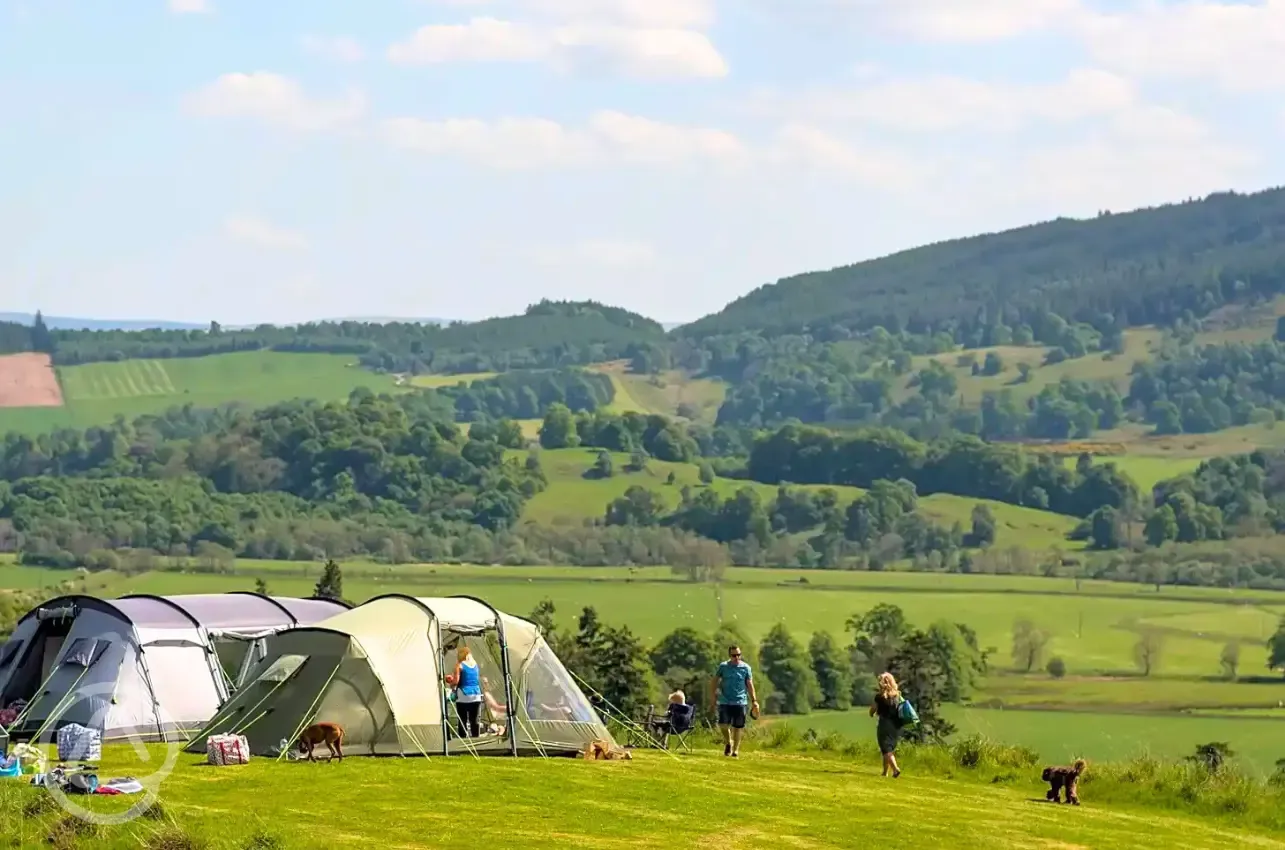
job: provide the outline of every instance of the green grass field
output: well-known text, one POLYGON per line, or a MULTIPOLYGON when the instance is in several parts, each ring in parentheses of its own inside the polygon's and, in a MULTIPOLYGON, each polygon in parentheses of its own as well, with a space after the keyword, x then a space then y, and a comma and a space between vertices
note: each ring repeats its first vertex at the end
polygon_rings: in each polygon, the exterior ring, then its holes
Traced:
POLYGON ((295 398, 342 400, 355 388, 366 387, 379 391, 393 391, 394 379, 361 369, 352 356, 258 351, 202 357, 94 363, 58 369, 66 403, 63 408, 27 409, 0 409, 0 433, 15 430, 31 433, 62 427, 87 427, 112 421, 117 415, 129 418, 187 404, 208 408, 236 401, 251 406, 264 406, 295 398))
POLYGON ((657 375, 641 375, 628 372, 626 361, 600 364, 591 368, 609 376, 612 380, 615 396, 609 410, 618 413, 634 412, 648 414, 654 413, 672 417, 678 415, 681 407, 684 413, 691 413, 694 420, 712 424, 726 395, 726 386, 719 380, 692 377, 680 370, 670 370, 657 375))
MULTIPOLYGON (((845 642, 844 619, 885 601, 900 605, 916 625, 944 619, 973 626, 983 647, 992 647, 993 673, 974 696, 974 706, 947 709, 963 733, 979 732, 1004 743, 1029 745, 1050 761, 1081 754, 1095 760, 1122 759, 1142 752, 1164 757, 1185 756, 1198 743, 1227 740, 1241 756, 1239 763, 1260 776, 1271 771, 1277 758, 1285 757, 1285 724, 1279 704, 1285 697, 1285 684, 1216 681, 1224 635, 1243 638, 1242 674, 1265 675, 1266 651, 1257 637, 1285 611, 1285 594, 1209 588, 1154 588, 1108 582, 1011 576, 863 573, 731 568, 721 588, 690 583, 666 568, 570 567, 389 566, 370 562, 345 563, 344 595, 355 601, 394 591, 423 596, 469 594, 485 597, 502 609, 524 614, 543 598, 554 600, 562 626, 571 627, 582 606, 594 605, 606 622, 626 624, 649 645, 678 625, 710 630, 720 617, 737 623, 757 640, 775 623, 786 622, 803 642, 815 629, 828 629, 845 642), (1040 672, 1024 675, 1007 672, 1011 623, 1019 615, 1054 633, 1048 655, 1064 656, 1072 674, 1058 681, 1040 672), (1168 635, 1157 674, 1145 679, 1131 672, 1132 645, 1142 627, 1162 627, 1168 635)), ((171 594, 249 590, 260 577, 276 595, 308 595, 321 572, 318 563, 239 561, 230 575, 156 572, 127 577, 0 565, 0 588, 46 587, 83 574, 83 591, 104 596, 138 593, 171 594)), ((821 713, 779 721, 866 739, 870 722, 862 712, 821 713)), ((222 787, 191 786, 202 802, 188 804, 181 783, 176 799, 201 824, 198 805, 217 809, 222 787)), ((193 769, 189 781, 198 783, 205 769, 193 769)), ((764 755, 764 770, 779 763, 764 755)))
MULTIPOLYGON (((1047 761, 1065 763, 1081 757, 1094 761, 1121 761, 1145 754, 1168 761, 1190 756, 1198 745, 1213 741, 1228 742, 1235 753, 1237 765, 1263 780, 1274 772, 1276 760, 1285 757, 1285 722, 1278 719, 1142 714, 1076 711, 1004 710, 948 706, 943 714, 958 727, 960 735, 978 734, 1007 744, 1031 747, 1047 761)), ((844 712, 820 712, 781 720, 800 729, 812 728, 820 733, 835 732, 849 737, 873 739, 874 723, 863 709, 844 712)))
MULTIPOLYGON (((983 784, 984 780, 951 779, 936 770, 908 771, 898 781, 880 779, 876 760, 863 751, 852 756, 771 752, 748 747, 739 760, 724 759, 705 749, 681 757, 642 751, 630 762, 588 762, 576 759, 436 758, 430 760, 350 758, 339 764, 252 760, 247 766, 205 767, 200 757, 180 754, 169 773, 157 773, 168 752, 160 745, 149 748, 145 762, 128 746, 106 747, 100 774, 156 777, 161 814, 83 832, 77 840, 60 844, 49 838, 68 815, 55 805, 34 803, 48 792, 16 784, 0 786, 0 837, 10 846, 52 846, 170 850, 174 848, 323 848, 357 846, 410 848, 456 846, 606 850, 692 846, 737 850, 784 847, 806 850, 839 850, 894 842, 900 846, 1005 850, 1129 847, 1138 850, 1221 850, 1228 845, 1278 850, 1285 846, 1268 828, 1239 823, 1234 813, 1201 818, 1190 812, 1118 802, 1088 802, 1077 809, 1038 802, 1033 781, 983 784)), ((82 809, 105 815, 126 812, 138 797, 77 798, 82 809)))
MULTIPOLYGON (((1095 707, 1130 704, 1151 710, 1178 710, 1185 707, 1271 707, 1285 696, 1285 686, 1196 680, 1220 675, 1219 658, 1228 634, 1242 640, 1242 675, 1265 675, 1266 650, 1256 634, 1285 612, 1285 594, 1262 593, 1252 596, 1208 589, 1173 589, 1160 594, 1132 585, 1085 581, 1077 594, 1071 581, 1053 579, 896 573, 852 573, 732 568, 722 586, 690 583, 665 568, 389 566, 357 563, 345 567, 345 595, 356 601, 392 591, 422 596, 480 594, 502 608, 522 615, 546 597, 556 602, 562 623, 570 628, 582 607, 595 606, 606 621, 625 623, 649 644, 681 625, 710 631, 722 615, 757 638, 782 621, 804 641, 817 629, 843 636, 846 619, 884 601, 901 605, 912 622, 924 625, 940 619, 964 623, 977 630, 981 647, 994 649, 992 663, 998 670, 1010 666, 1011 627, 1017 617, 1027 617, 1052 634, 1046 657, 1062 656, 1071 675, 1058 682, 1038 671, 1032 676, 994 676, 978 699, 996 698, 1006 705, 1095 707), (1164 623, 1165 639, 1153 679, 1134 676, 1133 648, 1141 629, 1164 623)), ((320 564, 241 561, 232 574, 153 572, 127 577, 109 573, 85 575, 84 591, 106 596, 134 593, 177 594, 253 589, 255 578, 262 578, 274 594, 308 596, 320 574, 320 564)), ((77 575, 72 572, 0 565, 0 588, 48 587, 77 575)))
MULTIPOLYGON (((670 509, 678 505, 682 486, 699 487, 699 468, 694 464, 649 461, 648 469, 642 472, 628 473, 623 471, 630 458, 623 454, 612 454, 616 474, 606 479, 584 478, 596 460, 597 451, 590 449, 562 449, 540 452, 541 463, 549 482, 548 488, 529 501, 523 518, 542 524, 581 524, 587 519, 602 519, 609 503, 622 495, 631 486, 642 486, 655 491, 670 509), (671 472, 676 480, 672 486, 666 483, 671 472)), ((1068 541, 1065 536, 1079 523, 1073 518, 1019 506, 936 493, 920 500, 921 510, 946 526, 959 521, 966 529, 970 526, 972 509, 980 500, 989 505, 997 521, 997 546, 1044 550, 1055 548, 1070 550, 1082 548, 1082 544, 1068 541)), ((718 478, 709 486, 725 497, 746 486, 759 492, 766 503, 775 498, 776 486, 734 479, 718 478)), ((835 487, 845 505, 863 492, 852 487, 835 487)), ((808 486, 803 489, 818 490, 818 486, 808 486)))
POLYGON ((1044 365, 1044 360, 1050 348, 1042 346, 1000 346, 917 357, 913 359, 911 372, 901 380, 894 391, 894 397, 903 398, 911 392, 908 383, 913 375, 935 361, 947 367, 957 378, 960 396, 969 405, 979 404, 986 393, 1009 389, 1019 401, 1037 395, 1046 385, 1059 383, 1063 378, 1087 381, 1111 380, 1122 392, 1127 390, 1132 367, 1137 363, 1151 358, 1163 335, 1161 331, 1153 328, 1137 328, 1125 332, 1125 351, 1119 355, 1096 353, 1050 365, 1044 365), (995 376, 973 375, 970 367, 957 364, 962 354, 974 356, 978 364, 983 363, 987 354, 992 352, 999 354, 1005 365, 1004 371, 995 376), (1029 380, 1020 382, 1018 367, 1023 362, 1030 367, 1029 380))
POLYGON ((497 377, 497 373, 491 372, 484 373, 440 374, 419 375, 413 376, 409 380, 410 385, 417 388, 435 389, 445 387, 454 387, 461 383, 470 384, 475 381, 484 381, 497 377))

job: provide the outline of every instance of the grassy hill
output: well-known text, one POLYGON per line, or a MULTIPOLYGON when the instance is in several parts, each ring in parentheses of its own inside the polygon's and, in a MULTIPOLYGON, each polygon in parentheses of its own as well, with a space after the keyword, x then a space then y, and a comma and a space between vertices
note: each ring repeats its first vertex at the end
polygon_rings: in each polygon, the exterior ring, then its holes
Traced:
POLYGON ((1086 356, 1046 365, 1044 360, 1051 348, 1044 346, 994 346, 913 358, 912 371, 900 379, 894 391, 894 397, 900 400, 913 392, 908 385, 914 374, 936 361, 950 370, 957 380, 961 399, 966 405, 974 407, 980 404, 985 393, 1007 390, 1022 401, 1037 395, 1045 386, 1058 383, 1065 378, 1083 381, 1112 381, 1122 393, 1127 392, 1132 371, 1137 363, 1151 359, 1158 350, 1163 333, 1155 328, 1137 328, 1125 332, 1125 351, 1121 354, 1094 352, 1086 356), (996 353, 1006 366, 998 376, 973 375, 971 365, 974 361, 980 365, 991 351, 996 353), (1019 372, 1019 363, 1029 366, 1028 380, 1023 381, 1019 372))
MULTIPOLYGON (((751 850, 771 846, 823 850, 868 846, 893 834, 898 845, 979 850, 1130 847, 1139 850, 1213 850, 1229 846, 1285 848, 1260 805, 1249 815, 1202 816, 1140 800, 1095 801, 1087 784, 1081 808, 1040 803, 1031 769, 994 783, 987 780, 1012 770, 951 768, 944 758, 906 759, 906 774, 895 782, 878 777, 877 757, 858 745, 849 753, 800 752, 747 744, 740 760, 723 759, 708 748, 683 756, 641 751, 631 762, 587 762, 579 759, 435 758, 431 760, 348 758, 340 766, 255 759, 243 767, 207 768, 197 756, 177 755, 172 771, 159 781, 161 808, 151 817, 84 831, 79 843, 49 839, 66 817, 41 790, 16 783, 0 786, 0 807, 6 814, 0 833, 13 846, 57 845, 155 849, 203 846, 198 840, 229 848, 434 847, 457 843, 463 810, 470 812, 466 844, 512 848, 669 848, 686 845, 751 850)), ((104 747, 104 771, 150 777, 169 755, 165 746, 150 746, 145 762, 130 746, 104 747)), ((125 812, 136 798, 98 797, 80 801, 87 810, 103 813, 125 812)), ((1111 797, 1122 797, 1128 789, 1111 787, 1111 797)))
POLYGON ((649 414, 660 414, 671 417, 685 415, 699 422, 713 423, 726 394, 726 386, 722 381, 708 378, 696 378, 680 370, 669 370, 656 375, 642 375, 629 372, 627 361, 615 361, 589 367, 610 376, 616 392, 610 409, 617 413, 634 412, 649 414))
POLYGON ((1064 218, 1002 232, 943 242, 844 267, 799 275, 760 287, 720 311, 676 331, 687 338, 755 330, 780 333, 839 326, 857 330, 875 327, 939 328, 950 322, 984 324, 1002 312, 1011 325, 1015 318, 1036 324, 1041 310, 1050 310, 1069 320, 1089 321, 1103 313, 1120 313, 1132 325, 1165 322, 1189 309, 1202 316, 1227 303, 1274 297, 1285 291, 1285 246, 1278 237, 1285 227, 1285 190, 1275 189, 1253 194, 1218 193, 1205 199, 1083 220, 1064 218))
POLYGON ((344 400, 352 390, 364 386, 380 392, 395 389, 394 378, 361 369, 351 355, 257 351, 199 357, 93 363, 57 369, 66 405, 61 408, 0 408, 0 433, 13 430, 33 434, 61 427, 82 428, 109 422, 118 415, 130 418, 186 404, 207 408, 237 401, 250 406, 264 406, 294 398, 344 400))
MULTIPOLYGON (((699 469, 695 464, 670 463, 651 460, 646 471, 633 473, 623 472, 630 456, 622 454, 612 454, 616 474, 607 479, 585 478, 596 458, 598 451, 591 449, 561 449, 540 452, 541 463, 549 482, 548 488, 530 500, 524 513, 524 519, 544 524, 575 524, 602 518, 609 503, 622 495, 631 486, 639 485, 655 491, 670 508, 678 505, 682 486, 700 487, 699 469), (675 480, 673 485, 666 483, 671 472, 675 480)), ((968 528, 973 507, 980 502, 987 504, 995 515, 998 526, 997 545, 1039 549, 1053 548, 1076 549, 1082 544, 1068 542, 1065 537, 1078 523, 1073 518, 1029 508, 944 494, 935 494, 920 499, 921 510, 944 524, 959 522, 968 528)), ((773 485, 717 477, 710 486, 721 495, 728 496, 745 486, 757 490, 765 501, 773 500, 777 488, 773 485)), ((854 487, 835 487, 845 505, 863 492, 854 487)), ((809 486, 802 489, 819 490, 821 486, 809 486)))

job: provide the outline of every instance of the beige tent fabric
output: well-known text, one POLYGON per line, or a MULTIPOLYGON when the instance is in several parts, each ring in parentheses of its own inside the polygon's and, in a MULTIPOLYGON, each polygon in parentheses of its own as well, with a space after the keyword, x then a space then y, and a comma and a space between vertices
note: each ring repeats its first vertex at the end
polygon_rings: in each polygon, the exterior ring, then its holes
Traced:
MULTIPOLYGON (((509 735, 444 741, 446 730, 458 722, 453 708, 443 717, 445 694, 441 665, 453 666, 453 656, 442 660, 442 649, 462 640, 475 649, 488 695, 503 705, 505 696, 498 650, 497 613, 476 600, 457 598, 416 598, 394 595, 376 598, 312 626, 283 632, 268 639, 268 655, 252 673, 253 681, 227 705, 209 728, 213 732, 244 731, 255 754, 274 754, 273 747, 309 722, 335 722, 345 726, 347 754, 438 755, 448 743, 450 753, 509 752, 509 735)), ((500 613, 512 682, 512 718, 496 718, 515 728, 517 747, 521 753, 578 752, 587 742, 611 737, 532 622, 500 613)))

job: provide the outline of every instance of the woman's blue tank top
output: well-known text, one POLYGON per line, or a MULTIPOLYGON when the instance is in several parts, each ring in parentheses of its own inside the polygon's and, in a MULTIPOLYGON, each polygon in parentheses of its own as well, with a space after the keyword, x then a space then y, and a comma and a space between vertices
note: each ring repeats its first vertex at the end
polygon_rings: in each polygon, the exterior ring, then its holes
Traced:
POLYGON ((475 662, 460 663, 459 681, 457 687, 458 693, 467 696, 481 696, 479 669, 475 662))

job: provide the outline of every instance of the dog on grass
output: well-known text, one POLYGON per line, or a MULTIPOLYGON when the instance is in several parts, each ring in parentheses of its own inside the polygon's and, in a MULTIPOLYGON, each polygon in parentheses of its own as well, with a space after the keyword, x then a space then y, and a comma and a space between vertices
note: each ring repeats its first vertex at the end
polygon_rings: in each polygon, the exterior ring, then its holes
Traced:
POLYGON ((322 722, 307 727, 299 738, 298 745, 300 753, 307 754, 307 761, 315 761, 314 752, 316 745, 324 743, 330 752, 330 759, 337 757, 341 763, 343 758, 342 744, 344 736, 344 728, 336 723, 322 722))
POLYGON ((633 760, 630 751, 613 746, 611 742, 599 739, 591 742, 586 746, 583 754, 584 760, 633 760))
POLYGON ((1077 759, 1072 766, 1053 766, 1045 767, 1042 773, 1042 780, 1050 784, 1050 789, 1045 797, 1052 802, 1061 802, 1061 791, 1065 791, 1065 803, 1076 805, 1080 804, 1078 793, 1078 782, 1087 766, 1085 759, 1077 759))

